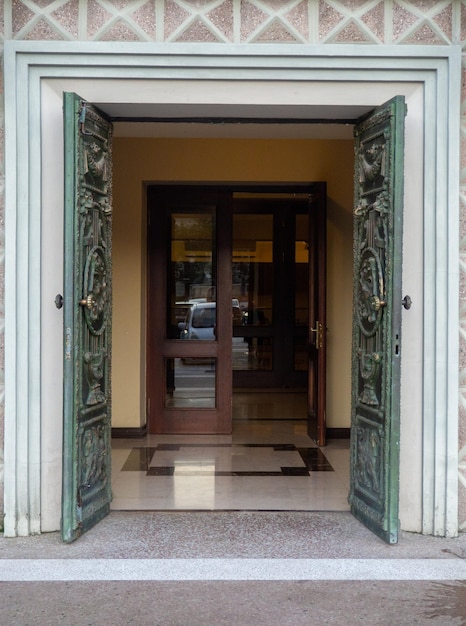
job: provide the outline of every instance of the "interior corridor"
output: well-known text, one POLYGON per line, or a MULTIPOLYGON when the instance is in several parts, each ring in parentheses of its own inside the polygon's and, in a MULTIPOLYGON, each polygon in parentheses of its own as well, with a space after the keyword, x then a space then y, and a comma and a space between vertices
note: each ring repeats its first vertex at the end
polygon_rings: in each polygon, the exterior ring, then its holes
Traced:
POLYGON ((247 510, 332 511, 349 511, 347 500, 349 485, 349 440, 330 440, 325 448, 318 448, 307 434, 306 405, 306 395, 302 393, 259 393, 250 392, 233 394, 233 435, 149 435, 141 439, 112 439, 112 483, 113 495, 112 510, 247 510))

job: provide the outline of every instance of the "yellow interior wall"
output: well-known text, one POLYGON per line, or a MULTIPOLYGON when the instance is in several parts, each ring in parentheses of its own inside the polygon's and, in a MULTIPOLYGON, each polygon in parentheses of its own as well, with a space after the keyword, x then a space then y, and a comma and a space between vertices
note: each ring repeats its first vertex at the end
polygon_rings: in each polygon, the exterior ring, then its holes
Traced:
POLYGON ((303 182, 326 181, 328 197, 328 316, 327 425, 334 428, 350 426, 350 383, 352 292, 352 252, 353 142, 348 140, 198 139, 120 138, 114 138, 113 306, 113 367, 112 376, 113 398, 113 427, 139 427, 145 423, 144 379, 145 345, 144 325, 145 219, 145 202, 144 183, 151 182, 303 182))

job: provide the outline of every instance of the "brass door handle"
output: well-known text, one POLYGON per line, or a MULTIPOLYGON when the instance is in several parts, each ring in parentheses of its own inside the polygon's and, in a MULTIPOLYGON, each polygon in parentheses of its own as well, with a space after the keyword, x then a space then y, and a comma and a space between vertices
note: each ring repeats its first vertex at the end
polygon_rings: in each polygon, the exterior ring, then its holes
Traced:
POLYGON ((79 301, 80 305, 89 309, 91 309, 95 306, 96 302, 94 295, 90 294, 84 298, 79 301))
POLYGON ((323 346, 323 324, 318 321, 316 321, 316 328, 310 328, 310 333, 316 333, 315 341, 315 345, 317 349, 321 349, 323 346))
POLYGON ((379 310, 387 305, 387 301, 381 300, 378 296, 374 295, 375 296, 372 296, 370 304, 375 312, 378 312, 379 310))

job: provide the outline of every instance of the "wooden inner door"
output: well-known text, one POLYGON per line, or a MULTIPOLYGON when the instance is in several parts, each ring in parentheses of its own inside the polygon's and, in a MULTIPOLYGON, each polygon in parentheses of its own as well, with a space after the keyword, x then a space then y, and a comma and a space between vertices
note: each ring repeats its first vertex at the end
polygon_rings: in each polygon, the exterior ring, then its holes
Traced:
MULTIPOLYGON (((321 210, 325 203, 325 184, 318 183, 303 188, 279 188, 150 187, 148 193, 149 234, 148 239, 148 408, 150 433, 231 433, 232 389, 267 391, 274 389, 307 392, 310 361, 313 383, 326 373, 317 365, 312 346, 311 324, 316 311, 314 294, 325 294, 325 274, 316 274, 317 247, 325 242, 310 241, 312 213, 321 210), (311 282, 323 279, 324 287, 310 286, 311 282)), ((315 418, 317 394, 309 393, 309 415, 315 418)))

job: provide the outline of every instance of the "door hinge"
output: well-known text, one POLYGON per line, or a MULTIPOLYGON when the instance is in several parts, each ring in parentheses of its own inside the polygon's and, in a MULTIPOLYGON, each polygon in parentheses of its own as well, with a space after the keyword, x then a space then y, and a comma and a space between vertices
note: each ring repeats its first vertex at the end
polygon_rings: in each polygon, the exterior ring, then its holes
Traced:
POLYGON ((84 101, 81 102, 82 108, 79 117, 79 121, 78 119, 81 134, 85 135, 94 136, 92 135, 99 136, 97 135, 91 131, 86 131, 85 129, 86 111, 87 103, 84 101))

